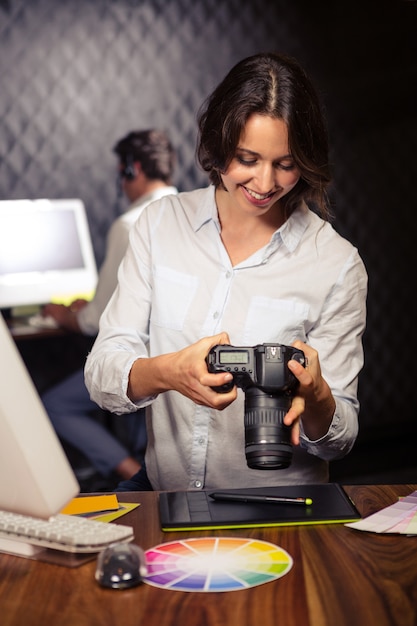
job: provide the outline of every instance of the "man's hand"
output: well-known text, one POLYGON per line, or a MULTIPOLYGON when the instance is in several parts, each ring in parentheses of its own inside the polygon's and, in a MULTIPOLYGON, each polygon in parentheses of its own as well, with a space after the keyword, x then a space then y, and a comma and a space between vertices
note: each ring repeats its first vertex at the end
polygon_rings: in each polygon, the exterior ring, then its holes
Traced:
POLYGON ((81 331, 78 322, 76 314, 76 310, 82 307, 78 307, 75 311, 70 307, 61 304, 49 303, 42 308, 42 315, 51 317, 57 322, 60 327, 64 328, 73 332, 80 333, 81 331))

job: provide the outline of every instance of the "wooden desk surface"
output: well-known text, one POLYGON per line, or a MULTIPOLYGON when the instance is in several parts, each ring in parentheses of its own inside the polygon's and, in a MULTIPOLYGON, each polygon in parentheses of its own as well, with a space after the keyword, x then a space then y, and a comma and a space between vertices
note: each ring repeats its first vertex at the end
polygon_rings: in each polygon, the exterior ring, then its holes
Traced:
MULTIPOLYGON (((0 626, 169 626, 365 626, 417 626, 417 537, 369 534, 346 528, 344 524, 194 532, 190 533, 163 533, 159 528, 156 492, 121 494, 120 500, 141 502, 141 506, 119 520, 135 527, 136 542, 145 549, 176 538, 212 536, 228 536, 256 538, 274 543, 287 550, 294 560, 293 568, 283 578, 248 590, 220 593, 192 593, 160 589, 144 584, 133 589, 121 591, 101 588, 94 580, 95 560, 73 569, 29 560, 4 554, 0 554, 0 626)), ((362 515, 366 516, 395 502, 398 496, 407 495, 417 489, 417 485, 378 486, 351 486, 346 488, 362 515)))

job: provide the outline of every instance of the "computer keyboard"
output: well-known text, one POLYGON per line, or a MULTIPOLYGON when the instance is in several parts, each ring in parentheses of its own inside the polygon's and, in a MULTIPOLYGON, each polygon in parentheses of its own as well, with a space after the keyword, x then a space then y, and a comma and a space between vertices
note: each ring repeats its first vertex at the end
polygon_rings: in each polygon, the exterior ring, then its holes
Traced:
POLYGON ((43 329, 54 329, 59 328, 59 325, 55 319, 51 316, 44 316, 41 314, 35 314, 28 317, 28 322, 29 326, 36 328, 43 329))
POLYGON ((134 537, 133 528, 129 526, 102 522, 75 516, 60 514, 48 520, 44 520, 19 514, 4 511, 0 511, 0 541, 4 539, 67 552, 78 553, 94 553, 100 551, 112 543, 125 542, 131 541, 134 537))

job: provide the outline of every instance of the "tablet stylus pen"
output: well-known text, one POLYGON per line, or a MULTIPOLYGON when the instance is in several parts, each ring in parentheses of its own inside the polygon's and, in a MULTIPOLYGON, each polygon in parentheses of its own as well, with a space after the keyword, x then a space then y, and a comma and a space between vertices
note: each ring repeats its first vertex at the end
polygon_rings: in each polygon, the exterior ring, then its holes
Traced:
POLYGON ((237 502, 272 503, 286 503, 293 504, 312 505, 312 498, 304 498, 298 497, 294 498, 290 497, 283 497, 264 495, 238 494, 217 492, 209 494, 212 499, 220 501, 237 502))

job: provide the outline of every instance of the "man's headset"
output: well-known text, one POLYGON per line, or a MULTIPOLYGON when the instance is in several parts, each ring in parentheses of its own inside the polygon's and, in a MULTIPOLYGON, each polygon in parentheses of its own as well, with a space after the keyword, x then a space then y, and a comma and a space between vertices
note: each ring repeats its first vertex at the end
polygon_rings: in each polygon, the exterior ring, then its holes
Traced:
POLYGON ((123 180, 129 181, 133 181, 137 176, 138 172, 135 166, 134 158, 133 154, 127 154, 125 159, 122 163, 118 173, 117 180, 117 193, 119 197, 123 196, 123 180))
POLYGON ((119 174, 120 179, 125 179, 131 181, 135 179, 137 175, 137 170, 134 163, 134 158, 132 154, 127 154, 126 157, 125 162, 122 167, 119 174))

